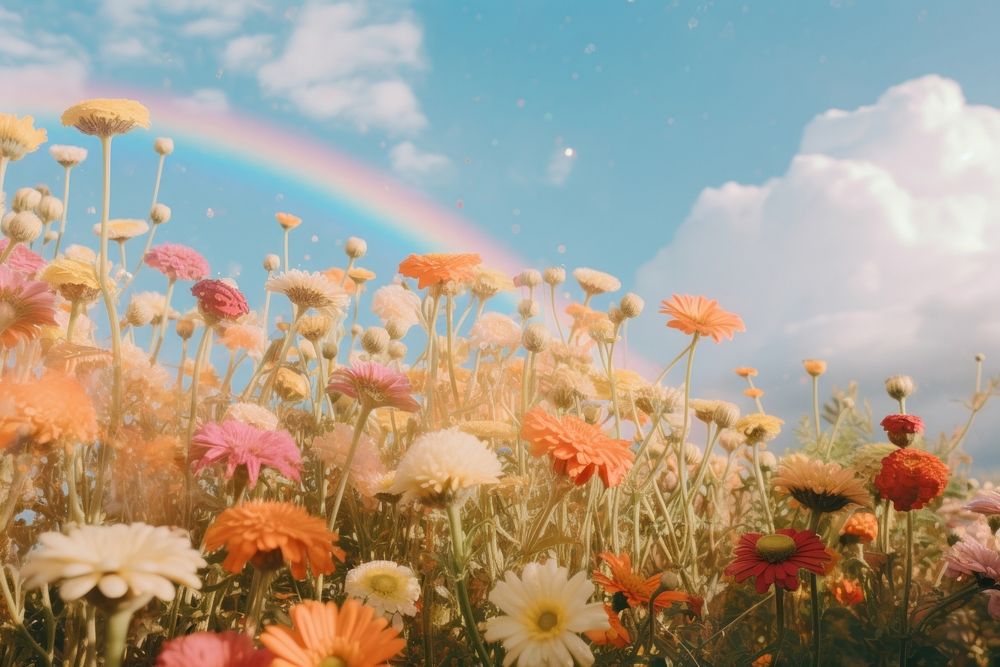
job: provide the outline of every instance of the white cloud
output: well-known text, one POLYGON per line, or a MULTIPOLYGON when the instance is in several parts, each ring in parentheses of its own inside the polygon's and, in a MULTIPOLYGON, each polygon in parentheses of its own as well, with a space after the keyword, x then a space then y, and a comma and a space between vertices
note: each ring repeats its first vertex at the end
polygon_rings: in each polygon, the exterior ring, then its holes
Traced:
MULTIPOLYGON (((954 399, 969 393, 972 354, 997 352, 1000 292, 1000 187, 1000 109, 968 104, 956 82, 930 75, 889 89, 873 105, 850 111, 833 110, 817 116, 805 129, 799 153, 793 158, 786 173, 759 186, 730 183, 703 191, 672 241, 639 269, 636 282, 643 297, 659 300, 672 292, 706 294, 745 318, 748 330, 734 341, 709 350, 698 359, 704 374, 702 387, 740 388, 728 369, 749 363, 769 370, 772 376, 760 378, 773 404, 793 415, 806 412, 808 398, 800 388, 789 394, 787 378, 803 378, 799 363, 805 357, 820 356, 829 359, 834 380, 862 379, 880 412, 892 409, 879 384, 893 373, 913 373, 923 387, 910 406, 932 418, 931 430, 949 430, 958 415, 954 399)), ((669 334, 648 320, 637 334, 646 344, 662 346, 669 334)))
POLYGON ((317 3, 309 4, 298 14, 294 29, 279 57, 263 65, 258 72, 258 79, 264 94, 287 98, 303 113, 316 119, 337 118, 354 124, 363 130, 373 126, 400 132, 412 132, 426 126, 426 121, 416 96, 402 73, 422 67, 422 30, 410 12, 388 16, 372 16, 367 4, 345 2, 331 5, 317 3))
POLYGON ((389 157, 392 167, 397 173, 414 180, 421 180, 437 176, 449 170, 452 161, 445 155, 424 151, 409 141, 404 141, 394 146, 390 151, 389 157))
POLYGON ((551 155, 547 165, 546 174, 549 183, 556 186, 562 186, 567 182, 574 168, 576 161, 576 152, 571 148, 558 146, 551 155))
POLYGON ((0 9, 0 90, 17 91, 31 94, 10 96, 4 103, 12 109, 18 106, 20 98, 35 99, 43 97, 62 101, 79 96, 88 72, 89 62, 85 52, 74 38, 28 27, 19 15, 0 9))
POLYGON ((118 40, 104 42, 101 47, 101 52, 104 57, 108 59, 116 59, 120 61, 131 61, 149 56, 150 52, 148 48, 148 43, 141 40, 135 37, 129 37, 118 40))
POLYGON ((229 106, 228 99, 223 91, 216 89, 199 89, 190 96, 176 99, 174 103, 178 106, 192 111, 212 113, 223 113, 229 110, 229 106))
POLYGON ((240 71, 251 71, 273 57, 273 36, 265 34, 258 35, 246 35, 238 37, 228 42, 223 53, 222 61, 225 68, 240 71))

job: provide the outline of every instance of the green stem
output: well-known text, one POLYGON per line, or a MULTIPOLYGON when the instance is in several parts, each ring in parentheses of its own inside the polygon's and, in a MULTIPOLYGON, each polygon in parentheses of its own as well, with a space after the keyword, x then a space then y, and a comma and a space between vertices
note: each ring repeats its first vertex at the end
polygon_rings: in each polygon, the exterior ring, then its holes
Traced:
POLYGON ((159 334, 153 350, 150 355, 150 365, 155 364, 166 334, 167 323, 169 319, 168 315, 172 296, 176 280, 172 279, 168 280, 163 311, 160 315, 159 334))
POLYGON ((818 376, 812 376, 812 388, 813 410, 816 443, 818 447, 821 437, 821 429, 819 413, 818 382, 818 376))
MULTIPOLYGON (((810 572, 809 575, 811 610, 812 632, 811 645, 812 643, 811 663, 814 667, 818 667, 820 663, 821 639, 821 612, 818 593, 818 589, 817 574, 810 572)), ((810 518, 809 529, 813 534, 817 533, 822 515, 819 511, 813 510, 810 518)))
POLYGON ((104 663, 105 667, 121 667, 123 660, 130 623, 133 613, 131 608, 111 614, 106 623, 105 632, 105 640, 104 663))
POLYGON ((912 578, 913 532, 913 518, 912 511, 906 511, 906 544, 902 606, 900 611, 901 637, 899 656, 899 667, 906 667, 907 647, 909 637, 908 616, 912 578))
POLYGON ((772 667, 777 667, 778 663, 778 656, 780 655, 783 644, 785 630, 784 599, 784 591, 780 586, 775 586, 775 624, 776 628, 775 649, 774 658, 772 663, 772 667))
POLYGON ((61 215, 58 235, 54 247, 53 259, 57 257, 60 249, 63 236, 65 232, 68 216, 68 212, 69 202, 71 165, 64 168, 65 171, 63 201, 63 210, 61 215))
POLYGON ((455 577, 456 592, 469 640, 473 647, 482 667, 489 667, 493 664, 479 633, 466 582, 466 561, 467 557, 464 532, 462 526, 459 507, 453 503, 448 505, 447 511, 452 540, 452 552, 455 577))
POLYGON ((328 527, 331 531, 336 524, 337 519, 350 474, 351 467, 363 432, 372 408, 368 403, 362 403, 352 439, 351 445, 342 470, 331 514, 328 521, 328 527))

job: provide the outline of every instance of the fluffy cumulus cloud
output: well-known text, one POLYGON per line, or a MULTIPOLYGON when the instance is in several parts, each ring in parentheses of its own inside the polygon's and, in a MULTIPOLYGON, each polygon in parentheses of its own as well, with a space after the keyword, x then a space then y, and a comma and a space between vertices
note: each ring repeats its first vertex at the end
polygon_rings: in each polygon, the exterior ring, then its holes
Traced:
POLYGON ((451 166, 451 161, 447 156, 423 150, 410 141, 403 141, 393 147, 388 154, 393 169, 399 174, 412 180, 424 180, 440 176, 448 171, 451 166))
POLYGON ((217 114, 224 113, 229 110, 229 105, 227 96, 223 91, 216 89, 206 88, 197 90, 190 96, 176 98, 174 102, 177 106, 189 110, 201 113, 213 113, 217 114))
MULTIPOLYGON (((698 360, 705 390, 739 391, 742 387, 728 370, 737 365, 759 365, 767 410, 796 416, 809 410, 801 359, 818 356, 831 362, 830 384, 858 378, 877 415, 892 409, 881 389, 882 379, 897 372, 916 375, 920 388, 910 405, 929 419, 931 431, 949 431, 962 416, 960 400, 972 391, 973 355, 980 350, 1000 362, 1000 187, 1000 109, 969 104, 956 82, 930 75, 890 88, 872 105, 848 111, 831 110, 815 117, 804 130, 800 148, 784 174, 761 185, 730 183, 703 191, 672 241, 637 271, 637 286, 647 299, 660 299, 672 292, 706 294, 745 318, 748 330, 732 343, 710 347, 698 360)), ((636 334, 647 349, 661 349, 670 334, 648 322, 636 334)), ((1000 467, 1000 456, 986 462, 1000 467)))
POLYGON ((297 14, 294 28, 277 57, 262 65, 258 71, 260 87, 266 95, 285 98, 304 114, 317 119, 338 119, 355 125, 363 130, 373 127, 409 134, 424 127, 427 123, 416 95, 405 75, 422 67, 422 30, 411 13, 379 14, 366 3, 350 2, 331 4, 315 2, 306 5, 297 14))
MULTIPOLYGON (((71 96, 79 94, 87 76, 89 60, 85 51, 72 37, 47 31, 42 23, 28 25, 20 14, 0 8, 0 88, 7 90, 33 90, 39 96, 71 96)), ((7 103, 17 105, 17 95, 7 103)))

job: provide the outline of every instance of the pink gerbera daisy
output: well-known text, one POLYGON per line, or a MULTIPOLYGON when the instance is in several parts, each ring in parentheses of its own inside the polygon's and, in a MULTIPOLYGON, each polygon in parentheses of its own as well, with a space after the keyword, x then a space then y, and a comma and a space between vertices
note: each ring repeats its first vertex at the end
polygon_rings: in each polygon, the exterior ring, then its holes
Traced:
POLYGON ((407 377, 403 374, 379 363, 367 361, 356 362, 351 368, 339 368, 331 377, 327 390, 340 393, 356 399, 368 408, 390 407, 405 411, 412 412, 419 410, 419 404, 411 396, 413 390, 407 377))
POLYGON ((274 655, 267 649, 257 649, 249 636, 233 631, 220 633, 200 632, 174 639, 165 643, 157 659, 155 667, 245 667, 269 667, 274 659, 274 655))
POLYGON ((263 465, 273 468, 289 479, 299 481, 302 464, 300 453, 289 433, 285 431, 268 431, 234 420, 228 420, 221 423, 209 422, 199 428, 192 440, 196 459, 195 472, 199 472, 209 466, 222 461, 226 462, 226 478, 231 479, 238 467, 245 466, 251 488, 255 486, 263 465))
MULTIPOLYGON (((46 264, 45 260, 40 256, 22 244, 18 243, 14 248, 6 261, 6 265, 15 270, 23 273, 31 277, 35 276, 46 264)), ((3 237, 0 241, 0 255, 6 248, 9 240, 3 237)))
POLYGON ((958 541, 944 556, 947 564, 946 575, 960 579, 973 578, 989 597, 988 611, 993 618, 1000 618, 1000 553, 994 548, 988 547, 973 539, 967 537, 958 541))
POLYGON ((192 294, 197 298, 199 308, 203 315, 214 320, 235 320, 249 312, 247 301, 238 288, 222 280, 204 279, 196 283, 191 289, 192 294))
POLYGON ((37 336, 41 327, 56 324, 55 315, 55 296, 46 283, 28 279, 22 274, 6 266, 0 265, 0 347, 11 347, 21 340, 27 340, 37 336))
POLYGON ((206 259, 194 249, 181 244, 166 243, 153 248, 146 254, 144 260, 147 265, 159 271, 172 281, 181 280, 200 280, 209 274, 209 265, 206 259))
POLYGON ((982 491, 974 497, 972 501, 965 505, 965 509, 975 513, 990 516, 1000 515, 1000 490, 994 489, 982 491))

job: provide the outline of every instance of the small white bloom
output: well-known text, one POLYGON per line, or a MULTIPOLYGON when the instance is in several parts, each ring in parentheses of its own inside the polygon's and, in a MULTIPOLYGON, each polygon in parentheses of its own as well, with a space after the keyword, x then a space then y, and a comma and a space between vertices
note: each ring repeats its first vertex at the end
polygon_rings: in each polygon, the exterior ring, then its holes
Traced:
POLYGON ((621 287, 621 283, 617 278, 610 274, 593 269, 582 267, 574 270, 572 275, 577 281, 584 292, 590 295, 595 295, 604 293, 618 291, 621 287))
POLYGON ((495 453, 476 437, 456 429, 449 429, 427 433, 417 438, 403 456, 398 465, 390 492, 403 495, 402 501, 415 500, 429 507, 444 507, 455 502, 462 503, 476 486, 488 484, 496 484, 501 474, 501 465, 495 453))
POLYGON ((343 314, 350 300, 344 289, 320 273, 293 269, 268 279, 265 285, 266 290, 283 294, 294 304, 303 309, 314 308, 333 317, 339 317, 343 314))
POLYGON ((414 616, 418 612, 415 603, 420 595, 420 585, 412 570, 408 567, 400 565, 392 561, 372 561, 358 566, 347 573, 345 581, 345 590, 349 596, 360 599, 391 621, 394 627, 402 627, 402 616, 414 616))
POLYGON ((418 324, 420 320, 420 310, 421 304, 419 296, 413 292, 397 284, 381 286, 374 293, 372 299, 372 310, 384 323, 393 319, 402 329, 403 333, 410 328, 418 324))

